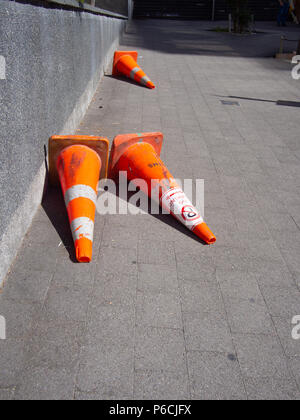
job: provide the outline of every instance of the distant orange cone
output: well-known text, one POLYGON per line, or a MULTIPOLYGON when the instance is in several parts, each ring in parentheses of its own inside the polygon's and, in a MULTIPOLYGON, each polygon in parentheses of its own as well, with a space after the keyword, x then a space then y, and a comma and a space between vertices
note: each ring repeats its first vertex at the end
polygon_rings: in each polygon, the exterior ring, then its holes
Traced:
POLYGON ((114 140, 111 153, 109 167, 109 176, 114 179, 120 171, 126 172, 129 180, 134 182, 135 179, 142 179, 147 182, 147 191, 143 191, 151 197, 156 196, 159 200, 159 204, 196 235, 209 245, 217 241, 214 235, 204 221, 201 215, 186 196, 160 158, 160 154, 164 136, 160 133, 145 133, 141 134, 118 135, 114 140), (152 194, 155 188, 158 194, 152 194))
POLYGON ((138 53, 133 51, 116 51, 114 56, 113 71, 113 75, 118 75, 122 74, 151 89, 155 89, 155 86, 146 74, 142 70, 137 63, 138 53))
POLYGON ((87 263, 91 261, 92 257, 93 238, 97 193, 97 187, 100 176, 105 177, 106 173, 108 153, 108 140, 100 138, 94 137, 72 136, 68 137, 60 136, 55 136, 50 139, 50 153, 49 157, 50 175, 55 182, 55 175, 58 175, 63 193, 68 214, 71 229, 75 245, 76 257, 80 263, 87 263))

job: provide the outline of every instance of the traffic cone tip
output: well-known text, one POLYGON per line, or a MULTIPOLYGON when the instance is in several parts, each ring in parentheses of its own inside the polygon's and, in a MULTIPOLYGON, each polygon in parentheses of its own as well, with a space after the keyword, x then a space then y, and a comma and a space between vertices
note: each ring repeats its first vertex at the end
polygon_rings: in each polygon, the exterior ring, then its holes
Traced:
POLYGON ((78 262, 83 263, 90 263, 92 259, 92 242, 89 240, 85 238, 80 238, 75 245, 76 258, 78 262))
POLYGON ((148 86, 150 89, 154 89, 157 87, 150 81, 148 85, 148 86))
POLYGON ((213 244, 216 242, 216 238, 215 236, 205 222, 202 223, 198 225, 193 229, 193 233, 197 236, 202 240, 208 244, 213 244))

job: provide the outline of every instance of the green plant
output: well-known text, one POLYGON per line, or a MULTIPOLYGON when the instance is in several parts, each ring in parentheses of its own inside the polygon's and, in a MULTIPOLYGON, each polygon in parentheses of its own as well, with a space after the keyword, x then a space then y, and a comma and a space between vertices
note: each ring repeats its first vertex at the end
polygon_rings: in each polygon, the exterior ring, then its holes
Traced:
POLYGON ((248 30, 250 21, 251 19, 251 15, 250 11, 248 7, 248 0, 227 0, 232 15, 233 23, 233 31, 236 33, 242 33, 248 30))
POLYGON ((215 28, 210 31, 221 33, 228 33, 229 31, 229 29, 227 28, 219 27, 219 26, 215 28))

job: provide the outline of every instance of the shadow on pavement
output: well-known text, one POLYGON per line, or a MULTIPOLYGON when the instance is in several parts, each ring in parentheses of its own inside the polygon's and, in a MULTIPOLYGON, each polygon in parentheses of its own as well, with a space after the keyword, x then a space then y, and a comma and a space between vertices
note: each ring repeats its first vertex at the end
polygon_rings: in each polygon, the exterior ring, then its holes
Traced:
POLYGON ((278 100, 277 103, 277 105, 283 106, 294 107, 300 107, 300 102, 290 101, 278 100))
POLYGON ((67 250, 69 254, 71 262, 77 263, 77 259, 76 259, 73 240, 69 224, 68 216, 62 194, 59 188, 49 186, 43 199, 42 206, 53 226, 57 232, 64 246, 67 250))
MULTIPOLYGON (((151 214, 151 199, 147 197, 148 201, 148 208, 142 211, 144 211, 159 221, 175 229, 181 233, 189 237, 195 241, 202 244, 206 246, 207 244, 199 238, 170 214, 163 214, 161 207, 159 210, 159 214, 151 214)), ((136 192, 128 192, 127 203, 129 203, 131 198, 139 191, 138 187, 136 192)), ((117 199, 123 200, 119 193, 119 189, 117 185, 116 193, 117 199)), ((141 209, 138 205, 134 207, 141 209)), ((131 202, 130 205, 134 205, 131 202)))
MULTIPOLYGON (((43 198, 42 206, 50 221, 57 232, 64 246, 69 254, 70 260, 74 263, 78 263, 74 249, 74 245, 64 201, 60 188, 49 186, 43 198)), ((162 223, 166 224, 181 233, 189 237, 193 240, 206 246, 207 244, 190 231, 172 216, 169 214, 163 214, 161 208, 159 214, 153 214, 150 212, 151 206, 151 201, 148 197, 148 206, 147 213, 162 223)), ((128 192, 127 203, 131 204, 130 200, 138 191, 132 192, 128 192)), ((119 193, 118 185, 117 188, 116 197, 123 200, 119 193)), ((100 213, 97 217, 101 217, 100 213)), ((136 206, 134 207, 138 208, 140 207, 136 206)))
POLYGON ((150 89, 145 86, 124 76, 119 76, 107 75, 107 74, 104 76, 113 79, 119 80, 119 81, 131 84, 135 86, 141 87, 148 90, 150 89))
POLYGON ((214 95, 216 96, 226 98, 244 100, 249 101, 262 102, 269 103, 273 103, 279 106, 298 107, 300 107, 300 102, 293 101, 279 100, 273 100, 254 98, 246 97, 232 96, 228 96, 214 95))
POLYGON ((135 20, 130 24, 134 30, 129 30, 125 32, 122 38, 122 45, 135 49, 140 48, 159 51, 168 54, 195 55, 211 55, 216 56, 266 58, 274 57, 279 48, 280 38, 287 32, 298 33, 298 28, 292 25, 283 31, 277 29, 275 21, 271 27, 269 21, 266 27, 270 30, 264 31, 260 26, 256 34, 232 34, 212 31, 212 29, 220 25, 227 26, 228 22, 193 21, 149 19, 142 20, 135 20))

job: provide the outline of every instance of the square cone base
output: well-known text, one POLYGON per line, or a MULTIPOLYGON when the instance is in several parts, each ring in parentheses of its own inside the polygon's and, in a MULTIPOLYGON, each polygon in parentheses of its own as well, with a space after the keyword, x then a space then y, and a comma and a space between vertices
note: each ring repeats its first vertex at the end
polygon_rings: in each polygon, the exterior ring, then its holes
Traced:
POLYGON ((84 136, 74 135, 72 136, 52 136, 49 140, 49 180, 50 184, 55 185, 59 185, 59 177, 57 171, 57 160, 60 153, 67 147, 74 145, 83 145, 88 147, 95 151, 99 156, 101 160, 101 166, 100 179, 105 179, 107 176, 108 161, 109 149, 109 143, 108 139, 100 137, 92 136, 84 136))
POLYGON ((116 51, 114 55, 113 67, 112 74, 113 75, 115 76, 123 74, 117 70, 117 64, 120 58, 124 55, 130 55, 137 63, 138 57, 138 52, 136 51, 116 51))
POLYGON ((143 133, 127 134, 119 135, 114 139, 111 151, 109 163, 108 173, 108 177, 112 179, 116 178, 118 174, 117 165, 119 160, 122 155, 128 148, 134 144, 139 143, 148 143, 152 145, 158 156, 160 156, 163 143, 163 134, 159 132, 155 132, 153 133, 143 133))

